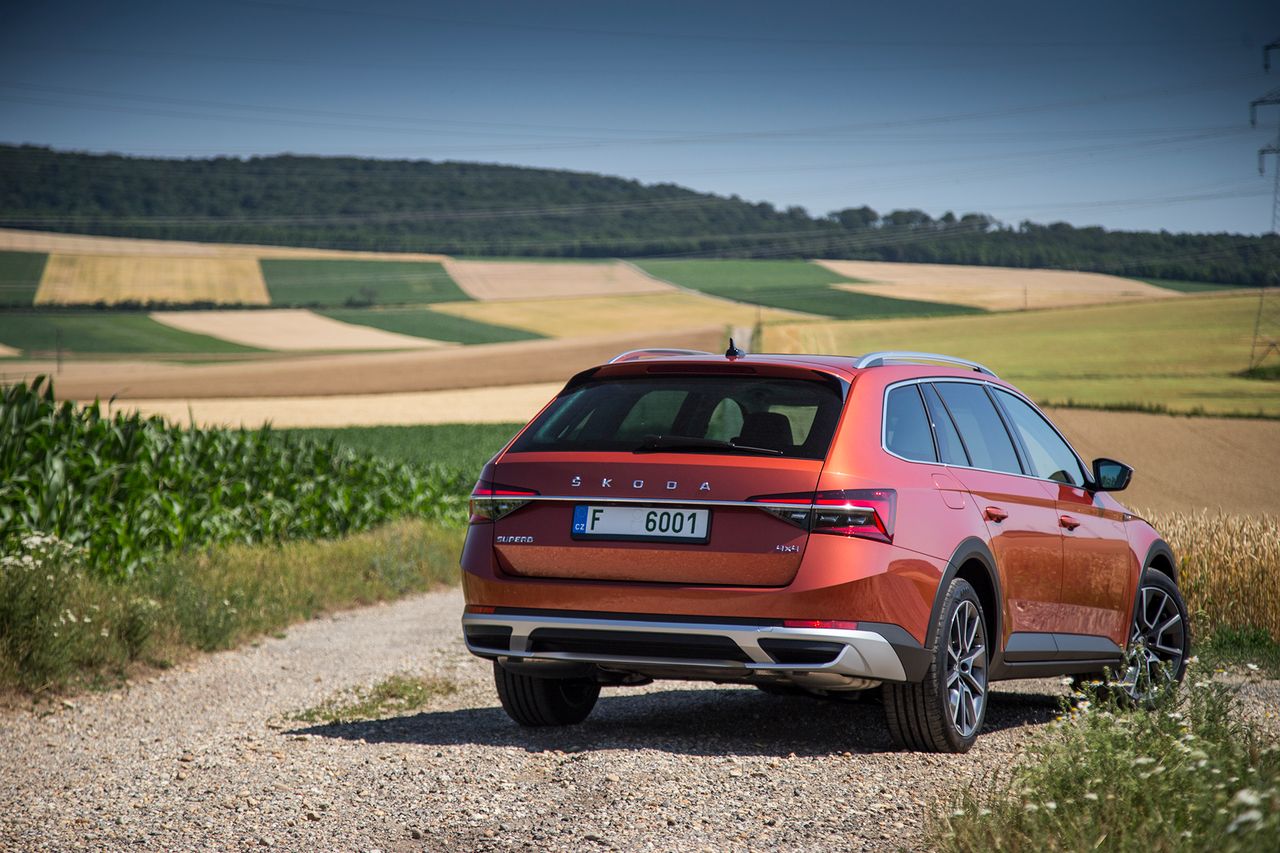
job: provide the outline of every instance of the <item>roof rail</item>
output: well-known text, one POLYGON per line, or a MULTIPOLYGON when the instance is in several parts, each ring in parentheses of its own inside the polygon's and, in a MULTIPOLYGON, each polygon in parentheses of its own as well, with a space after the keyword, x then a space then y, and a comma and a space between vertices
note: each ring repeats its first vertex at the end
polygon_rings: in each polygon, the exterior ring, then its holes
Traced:
POLYGON ((710 352, 689 349, 675 348, 644 348, 623 352, 613 358, 607 363, 611 364, 630 361, 667 356, 712 356, 710 352))
POLYGON ((859 356, 853 366, 858 369, 904 363, 938 363, 966 368, 992 376, 996 375, 992 370, 977 362, 956 357, 933 353, 906 351, 878 351, 859 356))

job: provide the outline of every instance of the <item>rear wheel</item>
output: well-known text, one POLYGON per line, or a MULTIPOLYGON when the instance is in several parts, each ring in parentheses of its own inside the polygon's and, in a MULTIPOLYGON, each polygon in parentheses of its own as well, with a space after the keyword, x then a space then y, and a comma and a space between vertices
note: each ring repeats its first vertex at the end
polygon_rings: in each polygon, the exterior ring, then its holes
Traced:
POLYGON ((933 660, 921 684, 886 684, 883 692, 886 717, 890 734, 899 746, 917 750, 939 752, 965 752, 972 746, 982 725, 986 711, 988 646, 982 607, 974 589, 967 581, 957 578, 948 586, 934 631, 936 649, 933 660))
POLYGON ((540 678, 510 672, 495 660, 493 666, 495 686, 503 708, 512 719, 521 725, 530 727, 574 725, 581 722, 590 714, 599 696, 600 685, 593 680, 578 678, 540 678))

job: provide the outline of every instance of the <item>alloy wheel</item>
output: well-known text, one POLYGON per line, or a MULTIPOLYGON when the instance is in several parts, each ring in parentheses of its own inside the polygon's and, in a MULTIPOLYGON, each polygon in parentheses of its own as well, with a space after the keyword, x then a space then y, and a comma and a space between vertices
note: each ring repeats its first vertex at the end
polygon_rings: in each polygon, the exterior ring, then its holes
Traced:
POLYGON ((946 672, 946 686, 952 723, 961 737, 968 738, 974 734, 981 719, 987 691, 985 631, 978 609, 971 601, 961 601, 952 615, 948 633, 946 672))
POLYGON ((1118 685, 1129 698, 1138 702, 1146 702, 1175 683, 1182 666, 1185 646, 1186 626, 1182 611, 1171 594, 1155 586, 1143 585, 1139 591, 1139 601, 1131 631, 1129 646, 1125 656, 1123 677, 1118 685))

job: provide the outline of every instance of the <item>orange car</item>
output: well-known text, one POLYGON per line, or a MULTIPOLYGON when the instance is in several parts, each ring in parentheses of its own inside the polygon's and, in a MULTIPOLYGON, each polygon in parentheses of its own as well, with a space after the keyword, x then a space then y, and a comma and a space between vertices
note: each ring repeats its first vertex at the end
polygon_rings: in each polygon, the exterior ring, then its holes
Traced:
POLYGON ((1114 687, 1138 698, 1183 675, 1190 636, 1173 552, 1153 528, 1114 499, 1133 473, 1124 463, 1099 458, 1087 467, 1033 402, 980 364, 936 354, 880 351, 859 357, 745 354, 731 345, 725 356, 678 350, 632 351, 579 374, 484 468, 471 500, 471 523, 462 557, 465 643, 474 654, 493 660, 497 694, 512 719, 526 726, 577 724, 589 714, 603 685, 638 685, 660 678, 748 683, 770 692, 800 689, 820 693, 882 689, 889 730, 900 746, 953 753, 969 749, 982 726, 990 681, 1011 678, 1114 673, 1114 687))

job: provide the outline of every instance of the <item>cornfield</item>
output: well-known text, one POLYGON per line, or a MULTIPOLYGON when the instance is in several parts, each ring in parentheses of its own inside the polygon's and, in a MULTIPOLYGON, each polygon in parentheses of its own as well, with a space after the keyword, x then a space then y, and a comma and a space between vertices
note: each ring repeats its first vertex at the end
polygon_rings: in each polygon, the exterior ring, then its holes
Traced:
POLYGON ((1206 639, 1219 629, 1247 630, 1260 628, 1280 643, 1280 520, 1273 516, 1239 516, 1205 511, 1198 513, 1157 513, 1146 516, 1173 547, 1180 563, 1180 582, 1198 635, 1206 639))
POLYGON ((27 534, 51 535, 83 551, 89 569, 104 577, 129 577, 171 551, 211 544, 336 537, 406 516, 461 521, 470 484, 465 475, 435 466, 407 466, 356 453, 333 444, 283 436, 270 430, 185 429, 133 413, 104 413, 99 403, 82 408, 54 401, 52 384, 39 377, 31 385, 17 384, 0 391, 0 554, 27 534))

